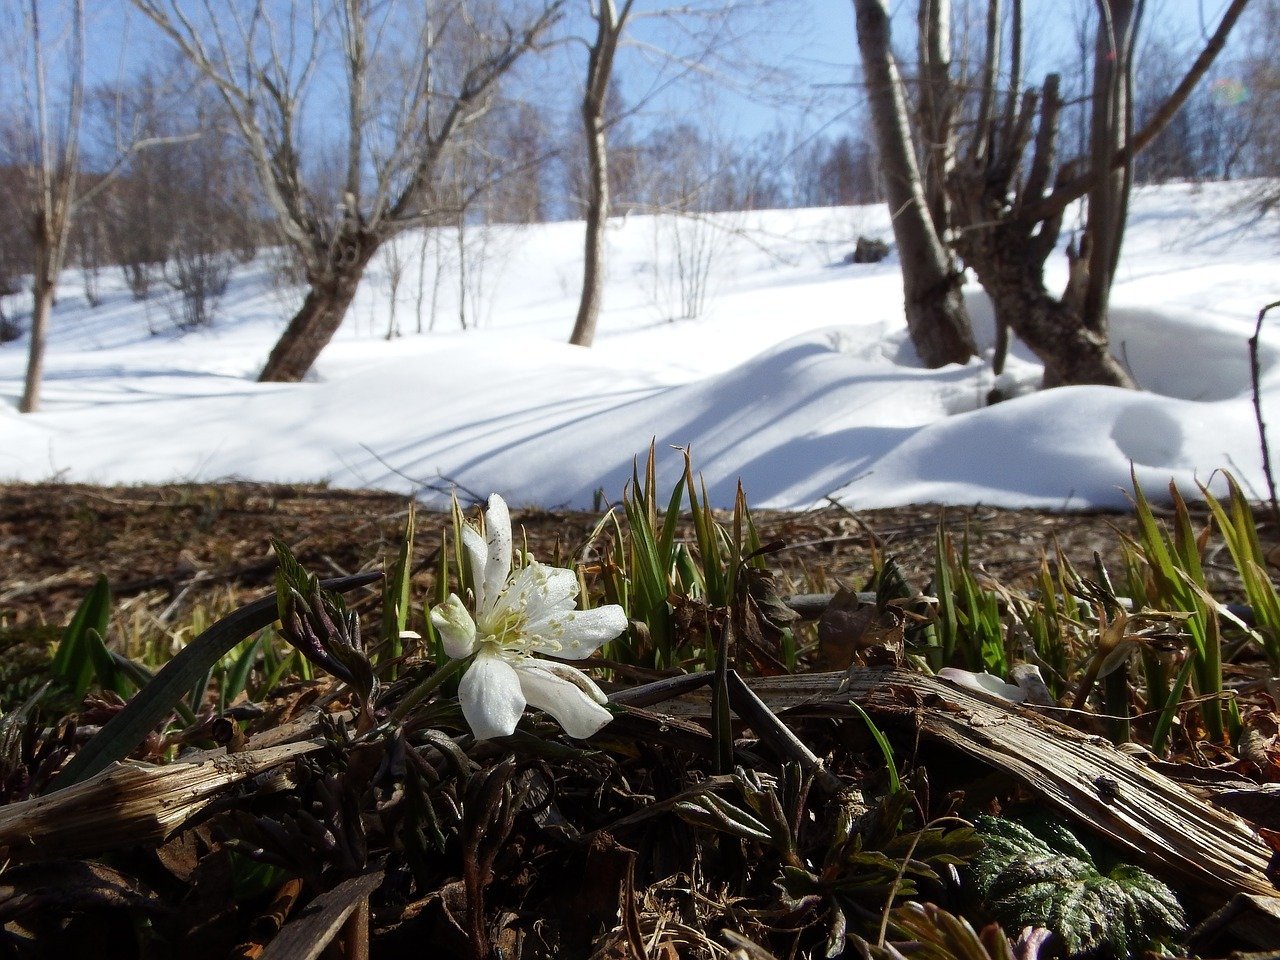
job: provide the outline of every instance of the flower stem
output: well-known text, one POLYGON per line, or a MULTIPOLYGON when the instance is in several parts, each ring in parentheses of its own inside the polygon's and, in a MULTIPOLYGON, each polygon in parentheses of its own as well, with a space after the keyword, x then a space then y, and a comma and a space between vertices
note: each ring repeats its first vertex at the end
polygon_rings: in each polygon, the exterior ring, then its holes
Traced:
POLYGON ((446 682, 455 676, 472 660, 469 658, 451 659, 445 664, 439 667, 429 676, 405 695, 378 729, 384 731, 400 724, 415 707, 446 682))

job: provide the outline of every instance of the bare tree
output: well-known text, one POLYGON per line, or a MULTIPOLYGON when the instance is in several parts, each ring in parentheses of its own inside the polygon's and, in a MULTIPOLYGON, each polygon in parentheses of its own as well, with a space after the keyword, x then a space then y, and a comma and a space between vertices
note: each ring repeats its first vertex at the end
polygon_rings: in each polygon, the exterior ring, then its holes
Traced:
POLYGON ((309 288, 302 305, 275 346, 259 378, 265 381, 300 381, 338 329, 371 257, 388 237, 438 217, 435 178, 444 158, 459 148, 469 128, 488 109, 498 83, 527 52, 535 48, 558 15, 564 0, 548 0, 513 24, 493 9, 465 0, 441 0, 416 16, 410 4, 353 0, 289 4, 281 17, 276 4, 228 5, 202 0, 202 16, 192 17, 177 0, 133 0, 218 90, 251 156, 261 188, 276 217, 284 240, 296 251, 309 288), (309 185, 303 143, 303 106, 309 97, 342 122, 342 183, 337 196, 327 196, 309 185), (318 92, 322 61, 332 55, 340 62, 342 98, 318 92), (337 50, 326 48, 330 37, 337 37, 337 50))
POLYGON ((1235 101, 1235 108, 1243 114, 1249 127, 1248 143, 1241 166, 1246 174, 1261 179, 1251 191, 1250 204, 1262 215, 1280 209, 1280 66, 1276 60, 1276 47, 1280 42, 1280 0, 1265 0, 1256 10, 1249 34, 1251 41, 1242 72, 1236 84, 1225 88, 1223 100, 1235 101))
MULTIPOLYGON (((1002 109, 978 114, 970 147, 947 184, 955 209, 958 251, 992 298, 997 323, 1015 332, 1045 364, 1045 386, 1089 383, 1130 387, 1133 381, 1110 352, 1106 320, 1110 290, 1123 239, 1134 157, 1164 128, 1211 65, 1249 0, 1233 0, 1212 36, 1177 85, 1140 131, 1135 130, 1133 107, 1134 47, 1141 14, 1141 0, 1097 0, 1097 29, 1090 108, 1090 148, 1087 157, 1060 161, 1056 142, 1062 107, 1059 76, 1050 73, 1040 89, 1011 90, 1002 109), (1086 197, 1086 224, 1079 242, 1069 245, 1070 279, 1061 297, 1045 290, 1043 268, 1058 239, 1067 205, 1086 197)), ((982 103, 994 102, 995 83, 983 89, 982 103)), ((1020 31, 1014 35, 1010 59, 1020 57, 1020 31)), ((1021 4, 1014 2, 1014 26, 1021 18, 1021 4)))
POLYGON ((81 142, 84 112, 84 0, 69 0, 57 10, 44 0, 30 0, 22 5, 20 36, 24 42, 22 114, 9 141, 10 165, 21 171, 24 182, 22 193, 28 206, 24 214, 31 244, 32 307, 26 377, 18 407, 24 414, 38 410, 45 367, 45 347, 58 278, 66 259, 76 217, 112 185, 135 153, 171 139, 147 136, 121 115, 114 116, 113 139, 100 173, 84 178, 81 142), (42 13, 53 13, 60 37, 52 41, 47 38, 42 13), (56 78, 50 64, 58 64, 62 77, 56 78))
MULTIPOLYGON (((903 274, 906 319, 910 337, 925 365, 932 367, 965 362, 977 353, 961 290, 962 276, 955 266, 934 221, 917 162, 903 84, 891 46, 889 13, 884 0, 854 0, 858 36, 872 124, 884 174, 885 187, 903 274)), ((942 32, 946 20, 941 16, 946 0, 932 0, 935 12, 933 29, 942 32)), ((941 104, 942 90, 934 90, 931 98, 939 105, 933 113, 940 120, 947 116, 941 104)), ((921 45, 949 51, 949 40, 940 36, 921 45)), ((930 164, 943 164, 941 153, 930 146, 930 164)))
POLYGON ((115 181, 129 160, 138 151, 169 140, 144 136, 136 127, 117 116, 111 153, 102 171, 89 178, 83 177, 81 141, 85 112, 85 0, 72 0, 54 15, 62 14, 58 41, 48 41, 41 14, 53 10, 44 0, 32 0, 22 7, 20 36, 25 40, 23 82, 24 111, 11 142, 11 165, 20 169, 26 182, 22 194, 30 205, 23 218, 28 225, 32 256, 33 307, 29 329, 29 355, 19 410, 32 413, 39 408, 49 321, 55 298, 56 281, 63 267, 76 216, 115 181), (65 75, 57 87, 50 61, 61 64, 65 75))
POLYGON ((545 221, 547 212, 547 198, 545 194, 545 180, 556 153, 545 118, 533 104, 523 101, 503 102, 487 116, 476 136, 480 148, 477 152, 485 161, 484 174, 489 184, 482 199, 488 217, 495 223, 533 224, 545 221))
POLYGON ((727 31, 731 21, 750 7, 763 8, 763 1, 712 0, 708 3, 691 2, 635 14, 633 0, 588 0, 595 35, 584 41, 588 52, 586 79, 579 109, 586 150, 584 274, 578 311, 569 343, 588 347, 593 342, 602 305, 605 274, 605 228, 611 209, 608 132, 611 124, 608 107, 620 102, 613 97, 612 81, 618 52, 630 23, 641 18, 679 24, 681 31, 691 38, 697 52, 681 54, 645 43, 648 52, 665 61, 682 75, 713 72, 713 64, 727 63, 731 41, 727 31))
POLYGON ((70 12, 70 28, 65 59, 67 69, 65 103, 61 118, 51 116, 46 41, 42 33, 40 0, 32 0, 26 15, 26 35, 30 43, 31 111, 26 129, 24 166, 29 180, 30 226, 33 256, 33 307, 29 330, 29 352, 23 392, 19 407, 21 412, 35 412, 39 407, 49 317, 53 306, 56 282, 64 260, 77 198, 77 180, 79 173, 79 142, 84 100, 84 0, 74 0, 70 12))
MULTIPOLYGON (((27 268, 28 233, 24 223, 26 211, 30 208, 28 182, 21 168, 10 164, 1 164, 0 169, 0 298, 18 293, 22 290, 22 277, 27 268)), ((0 157, 9 157, 17 152, 13 145, 16 134, 15 126, 6 118, 0 121, 0 157)), ((17 338, 20 334, 15 325, 0 327, 0 343, 17 338)))
MULTIPOLYGON (((400 291, 408 264, 409 252, 405 243, 401 242, 396 236, 391 236, 383 246, 382 255, 382 262, 388 292, 389 306, 388 326, 385 338, 389 341, 402 335, 397 318, 397 313, 400 291)), ((424 236, 420 246, 425 250, 426 241, 424 236)))
MULTIPOLYGON (((1134 157, 1164 128, 1212 64, 1249 0, 1232 0, 1216 29, 1174 89, 1139 131, 1134 124, 1134 50, 1143 0, 1097 0, 1088 155, 1060 161, 1057 140, 1063 107, 1058 74, 1050 74, 1039 89, 1023 89, 1022 2, 1012 0, 1007 19, 1001 0, 988 0, 985 48, 975 96, 969 98, 970 112, 943 125, 944 112, 936 104, 956 104, 957 80, 940 62, 950 55, 941 38, 921 37, 922 127, 930 130, 928 155, 942 155, 929 169, 947 164, 947 145, 962 124, 966 134, 944 183, 946 208, 935 201, 933 213, 949 222, 933 225, 950 238, 966 266, 971 267, 993 301, 998 330, 1015 332, 1045 364, 1045 386, 1090 383, 1132 387, 1130 376, 1111 354, 1106 330, 1109 294, 1123 239, 1134 157), (1063 294, 1055 297, 1044 288, 1044 264, 1060 236, 1066 207, 1086 197, 1086 224, 1081 239, 1068 247, 1070 278, 1063 294)), ((895 154, 883 153, 896 224, 927 192, 905 149, 895 154)), ((873 27, 888 28, 882 2, 855 0, 865 60, 883 63, 885 51, 872 45, 869 58, 863 36, 873 27)), ((882 88, 870 85, 880 144, 910 144, 906 134, 880 120, 894 115, 876 102, 882 88)), ((919 18, 922 31, 940 30, 948 0, 928 0, 930 11, 919 18)), ((903 251, 904 275, 923 269, 903 251)), ((905 101, 900 77, 883 80, 905 101)), ((936 277, 936 265, 925 263, 923 277, 936 277)), ((998 343, 996 366, 1001 363, 1003 346, 998 343)))
POLYGON ((632 11, 634 0, 623 0, 620 7, 612 0, 594 0, 591 13, 595 23, 595 36, 589 46, 587 76, 580 109, 586 141, 588 168, 585 226, 584 276, 579 306, 569 343, 589 347, 593 342, 603 299, 605 244, 604 227, 609 214, 609 181, 605 110, 617 49, 632 11))
POLYGON ((741 217, 723 211, 740 211, 747 205, 741 184, 733 175, 734 148, 718 140, 715 127, 678 123, 653 130, 643 143, 642 166, 648 176, 637 199, 643 200, 642 209, 651 214, 653 301, 667 320, 692 319, 702 315, 713 286, 717 264, 740 234, 741 217))

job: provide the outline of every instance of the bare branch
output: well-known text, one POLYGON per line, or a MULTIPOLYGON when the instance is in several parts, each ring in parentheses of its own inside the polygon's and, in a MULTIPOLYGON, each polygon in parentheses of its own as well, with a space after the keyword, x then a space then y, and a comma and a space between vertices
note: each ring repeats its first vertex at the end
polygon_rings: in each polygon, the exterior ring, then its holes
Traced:
POLYGON ((1034 203, 1023 211, 1023 216, 1035 220, 1045 219, 1061 214, 1068 205, 1086 194, 1113 171, 1125 167, 1163 131, 1207 72, 1225 45, 1231 31, 1247 6, 1249 0, 1232 0, 1214 33, 1175 89, 1139 132, 1115 153, 1108 169, 1084 173, 1054 189, 1051 194, 1038 203, 1034 203))

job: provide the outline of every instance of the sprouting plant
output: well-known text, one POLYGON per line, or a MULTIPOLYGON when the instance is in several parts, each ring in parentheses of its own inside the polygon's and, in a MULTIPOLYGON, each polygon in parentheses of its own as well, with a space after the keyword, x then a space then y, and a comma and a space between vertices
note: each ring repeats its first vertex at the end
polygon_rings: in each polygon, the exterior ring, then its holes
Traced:
MULTIPOLYGON (((1152 586, 1150 599, 1161 604, 1163 609, 1188 613, 1185 626, 1192 645, 1191 653, 1160 707, 1161 711, 1152 740, 1152 749, 1158 753, 1162 751, 1187 682, 1192 679, 1197 694, 1204 698, 1199 708, 1208 736, 1219 743, 1225 733, 1221 641, 1218 609, 1209 594, 1200 557, 1208 529, 1197 537, 1186 503, 1172 482, 1169 489, 1174 508, 1174 528, 1171 536, 1156 520, 1152 508, 1134 476, 1135 510, 1139 533, 1138 543, 1149 570, 1152 586)), ((1233 735, 1240 727, 1234 700, 1230 700, 1229 716, 1233 735)))
POLYGON ((100 576, 93 587, 81 603, 64 633, 51 664, 52 673, 63 681, 77 700, 83 697, 96 676, 103 689, 111 689, 122 695, 129 692, 129 688, 120 686, 123 681, 104 643, 111 610, 111 592, 106 576, 100 576))
MULTIPOLYGON (((971 827, 965 824, 949 830, 939 822, 913 829, 905 826, 913 797, 911 790, 897 786, 866 808, 857 794, 843 793, 836 800, 834 815, 815 820, 809 807, 810 785, 796 764, 788 763, 776 782, 754 771, 738 768, 731 779, 740 799, 731 799, 708 790, 675 806, 676 814, 692 825, 732 836, 772 852, 779 872, 775 882, 796 909, 816 909, 829 928, 828 950, 836 951, 852 923, 869 932, 882 925, 888 905, 918 895, 921 884, 939 885, 945 868, 965 864, 982 846, 971 827)), ((757 859, 757 871, 767 868, 757 859)))
POLYGON ((0 715, 0 804, 8 803, 40 792, 74 745, 75 724, 63 722, 50 731, 43 728, 40 708, 50 688, 46 682, 24 701, 0 715))
POLYGON ((1025 630, 1035 656, 1046 670, 1046 681, 1053 695, 1060 696, 1070 673, 1077 639, 1082 631, 1080 606, 1075 595, 1078 576, 1060 547, 1055 547, 1055 561, 1052 567, 1047 557, 1042 556, 1036 579, 1036 594, 1034 598, 1021 595, 1015 596, 1009 608, 1025 630))
POLYGON ((977 891, 1006 929, 1018 930, 1026 926, 1044 927, 1054 932, 1068 956, 1104 955, 1119 958, 1131 957, 1154 945, 1166 943, 1186 930, 1185 916, 1170 888, 1137 867, 1120 863, 1104 875, 1090 852, 1060 823, 1048 823, 1035 832, 1019 823, 1001 817, 979 817, 974 824, 985 845, 969 864, 977 891))
MULTIPOLYGON (((409 635, 407 631, 410 606, 410 590, 416 519, 416 513, 412 503, 408 511, 405 529, 396 558, 389 566, 384 586, 382 625, 381 655, 395 660, 403 655, 403 640, 409 635)), ((393 662, 385 679, 394 679, 398 668, 393 662)))
POLYGON ((983 588, 974 574, 970 560, 968 537, 964 539, 958 556, 951 535, 940 525, 936 535, 934 591, 937 598, 936 620, 934 627, 937 647, 931 652, 930 665, 935 669, 944 666, 958 666, 977 671, 985 670, 1000 676, 1006 675, 1010 664, 1005 645, 1005 631, 1000 612, 998 593, 983 588))
MULTIPOLYGON (((612 524, 613 547, 600 565, 605 598, 624 607, 633 629, 603 648, 607 658, 634 666, 662 669, 714 666, 725 613, 748 594, 761 610, 770 607, 768 574, 761 545, 743 491, 739 488, 729 529, 715 518, 704 487, 695 481, 690 452, 684 451, 685 467, 660 513, 656 476, 656 451, 652 443, 642 474, 638 462, 623 500, 624 527, 612 510, 596 527, 591 540, 601 539, 612 524), (678 538, 681 508, 687 499, 693 532, 692 544, 678 538)), ((751 650, 752 659, 767 659, 774 670, 795 669, 795 648, 784 617, 772 619, 776 651, 751 650)), ((740 630, 740 639, 753 640, 740 630)))
POLYGON ((1272 676, 1280 672, 1280 597, 1267 571, 1267 562, 1257 532, 1257 528, 1249 502, 1234 477, 1229 472, 1225 475, 1230 494, 1225 505, 1212 495, 1206 485, 1201 484, 1200 488, 1227 546, 1244 588, 1246 598, 1254 616, 1253 629, 1267 657, 1272 676))
POLYGON ((277 608, 282 634, 307 660, 346 682, 367 706, 378 689, 378 681, 364 648, 358 615, 347 608, 339 593, 322 588, 316 577, 303 569, 287 546, 282 541, 272 540, 279 563, 276 580, 277 592, 277 608))
POLYGON ((660 523, 657 499, 656 454, 652 443, 642 478, 637 464, 633 470, 633 480, 623 498, 626 534, 614 511, 610 511, 597 526, 591 539, 601 537, 610 523, 614 528, 611 554, 602 565, 605 598, 624 607, 633 629, 605 647, 606 657, 622 662, 665 669, 680 665, 693 651, 678 649, 676 618, 671 598, 688 594, 676 589, 680 568, 689 566, 684 555, 688 550, 675 540, 685 481, 682 476, 675 485, 660 523))
POLYGON ((696 826, 725 833, 772 848, 786 865, 803 870, 803 864, 798 854, 796 804, 802 804, 808 788, 795 764, 789 764, 784 771, 784 784, 781 788, 770 778, 764 778, 756 771, 738 767, 731 778, 742 800, 741 806, 708 791, 693 799, 676 804, 674 810, 683 820, 696 826))

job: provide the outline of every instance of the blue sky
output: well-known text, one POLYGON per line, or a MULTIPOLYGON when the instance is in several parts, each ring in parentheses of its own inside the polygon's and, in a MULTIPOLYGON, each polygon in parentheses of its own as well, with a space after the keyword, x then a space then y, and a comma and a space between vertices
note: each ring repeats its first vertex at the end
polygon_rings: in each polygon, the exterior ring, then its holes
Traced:
MULTIPOLYGON (((833 127, 837 133, 856 120, 862 92, 855 86, 841 87, 856 78, 857 56, 852 0, 773 0, 757 12, 749 11, 736 22, 744 37, 741 48, 729 54, 728 84, 679 82, 663 87, 637 122, 643 127, 681 119, 714 121, 724 136, 751 136, 782 128, 798 133, 833 127), (789 96, 778 102, 776 85, 753 79, 754 74, 769 65, 786 71, 792 85, 789 96)), ((127 0, 88 0, 90 80, 109 81, 150 58, 168 59, 172 48, 127 0)), ((582 47, 571 45, 524 71, 529 97, 558 105, 569 120, 584 61, 582 47)), ((1196 40, 1202 24, 1215 24, 1227 0, 1148 0, 1147 34, 1164 34, 1188 45, 1196 40)), ((1030 57, 1058 68, 1071 49, 1069 22, 1062 0, 1026 0, 1030 57)), ((621 55, 615 79, 625 99, 633 103, 653 88, 655 71, 677 72, 657 58, 635 48, 621 55)), ((655 47, 678 47, 677 30, 639 21, 633 32, 637 40, 652 40, 655 47)), ((911 0, 894 0, 891 5, 904 38, 909 36, 915 5, 911 0)), ((61 0, 39 0, 48 36, 66 4, 61 0)), ((671 0, 637 0, 639 10, 671 6, 671 0)), ((0 68, 0 89, 14 87, 13 71, 0 68)), ((29 0, 0 0, 12 10, 29 0)), ((570 17, 586 0, 573 0, 570 17)))
MULTIPOLYGON (((755 59, 760 67, 771 66, 789 70, 798 93, 826 90, 833 102, 844 95, 830 92, 829 85, 849 81, 856 61, 856 44, 851 0, 776 0, 760 13, 749 11, 736 22, 744 35, 745 57, 737 55, 738 64, 755 59)), ((150 58, 168 59, 171 47, 126 0, 88 0, 89 69, 92 79, 107 82, 150 58)), ((729 76, 730 90, 717 90, 717 120, 731 132, 746 135, 772 129, 800 108, 795 103, 781 108, 768 102, 768 91, 741 74, 729 76)), ((654 58, 633 49, 621 55, 616 78, 625 96, 634 101, 650 89, 656 68, 654 58)), ((563 55, 553 55, 545 68, 525 72, 548 80, 556 96, 564 96, 577 82, 582 56, 580 47, 569 47, 563 55), (570 74, 572 85, 561 79, 570 74)), ((718 85, 677 82, 656 102, 662 109, 678 112, 700 109, 706 91, 718 85)), ((671 47, 671 30, 640 21, 636 22, 635 37, 671 47)), ((62 0, 40 0, 50 19, 58 14, 62 0)), ((658 3, 639 0, 638 9, 671 6, 669 2, 658 3)))

